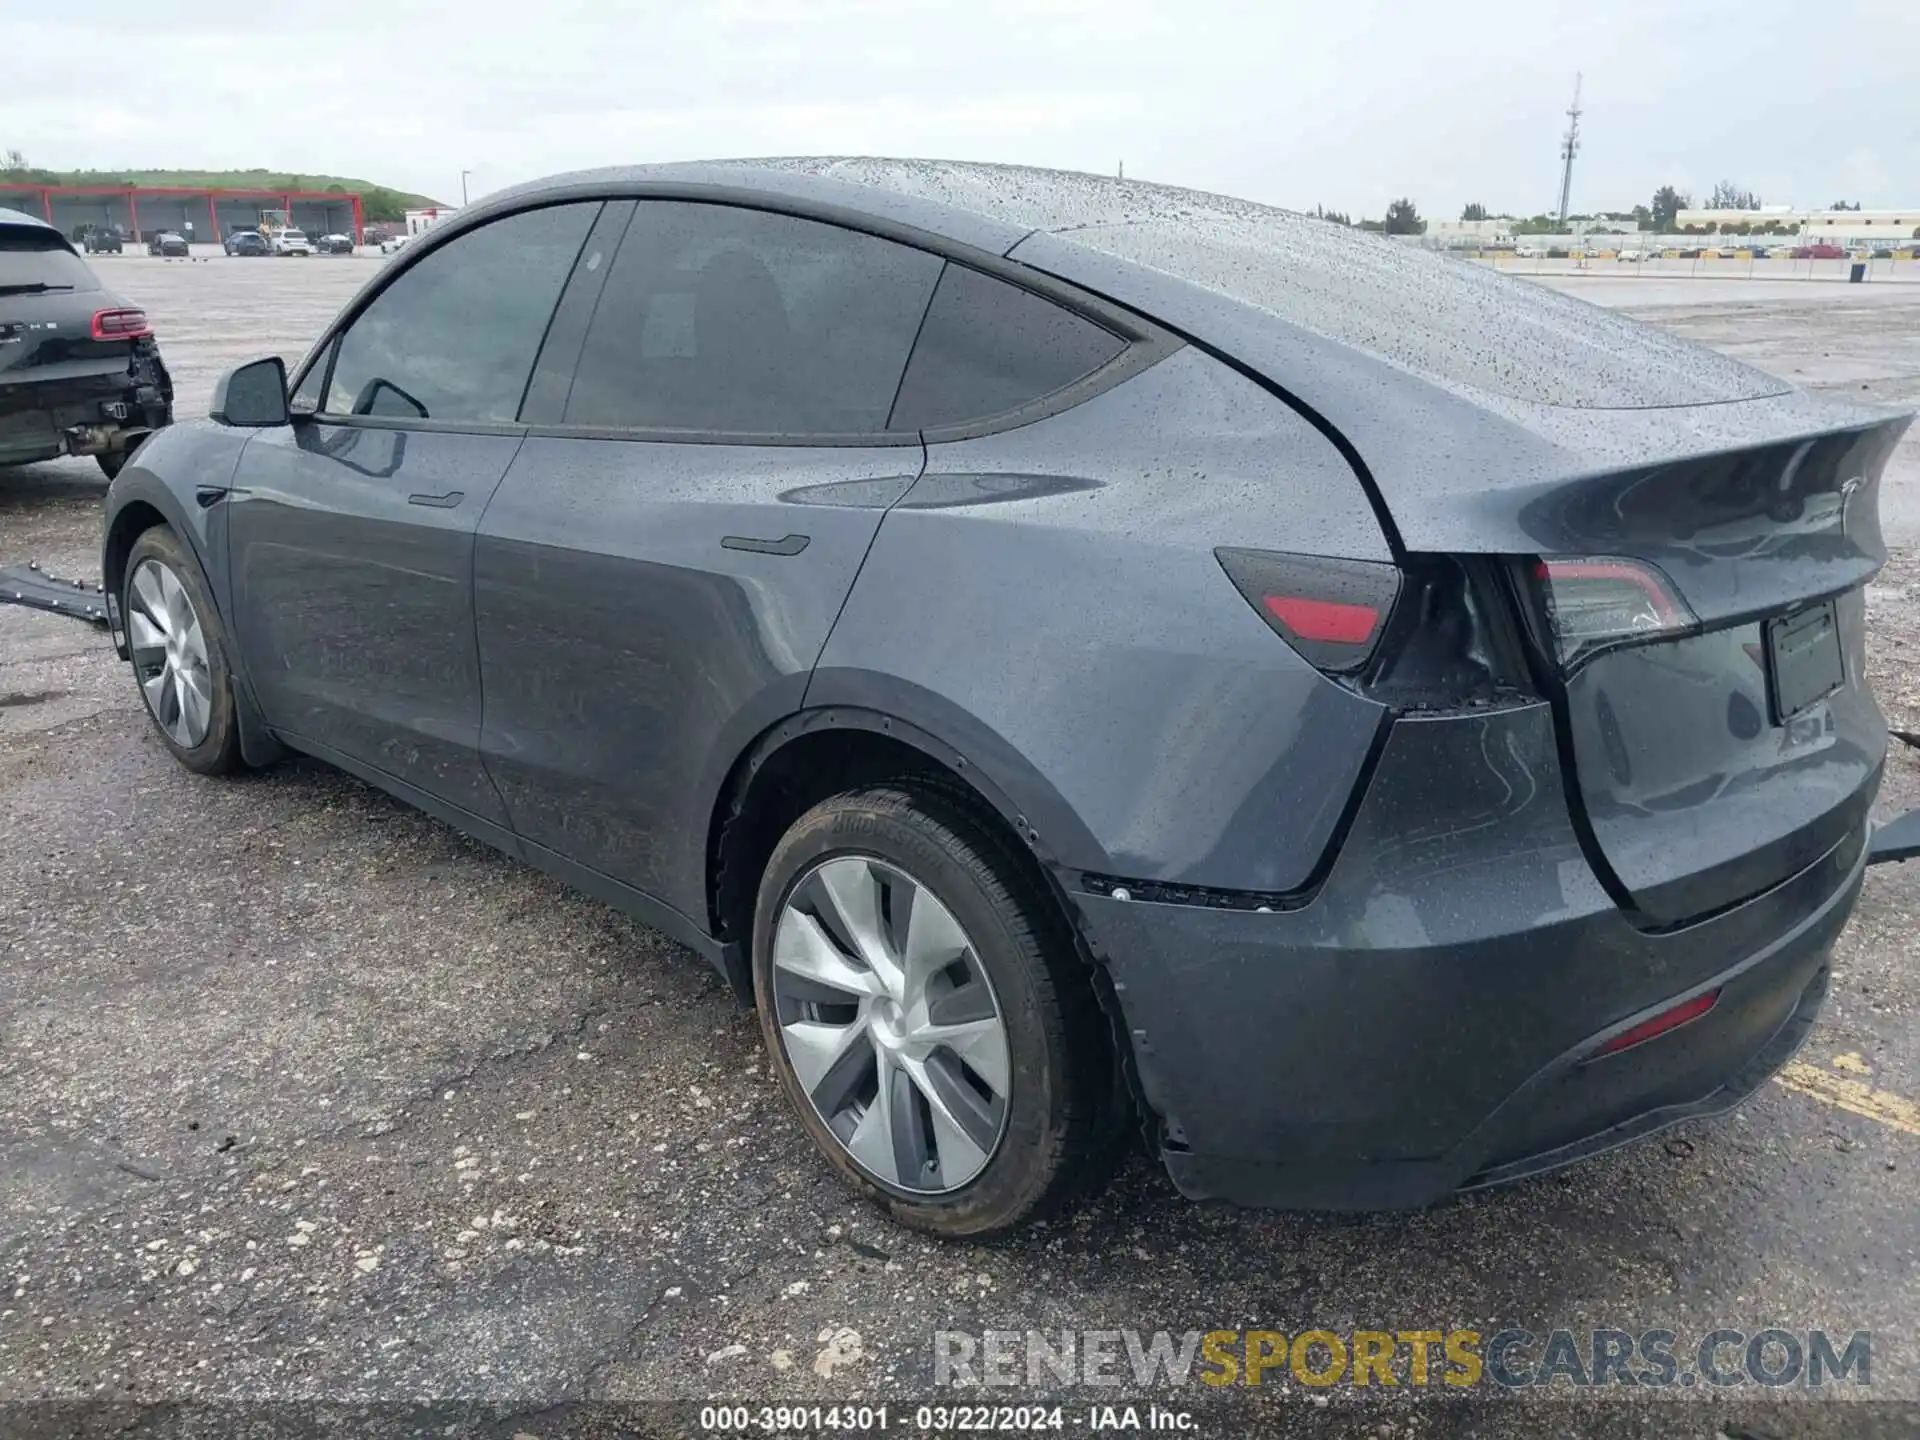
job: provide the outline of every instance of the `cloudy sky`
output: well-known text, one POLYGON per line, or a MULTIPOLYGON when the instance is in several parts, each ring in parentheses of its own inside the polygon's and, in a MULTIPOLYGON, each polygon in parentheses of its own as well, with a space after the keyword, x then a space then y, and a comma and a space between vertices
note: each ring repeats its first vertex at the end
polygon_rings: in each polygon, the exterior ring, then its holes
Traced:
POLYGON ((1577 69, 1585 72, 1584 144, 1575 175, 1574 209, 1628 208, 1668 181, 1703 198, 1715 180, 1729 177, 1773 202, 1920 204, 1920 7, 1911 0, 1595 0, 1478 5, 1346 0, 968 0, 696 0, 670 5, 638 0, 462 0, 251 0, 246 5, 103 0, 57 8, 40 0, 0 0, 0 27, 15 62, 0 89, 0 143, 44 167, 253 167, 345 174, 457 201, 464 168, 474 195, 544 173, 602 163, 793 153, 863 153, 1002 160, 1127 173, 1297 207, 1378 215, 1394 195, 1412 195, 1425 215, 1454 215, 1468 199, 1524 214, 1549 208, 1558 197, 1557 143, 1577 69), (86 57, 98 56, 103 85, 88 86, 86 57))

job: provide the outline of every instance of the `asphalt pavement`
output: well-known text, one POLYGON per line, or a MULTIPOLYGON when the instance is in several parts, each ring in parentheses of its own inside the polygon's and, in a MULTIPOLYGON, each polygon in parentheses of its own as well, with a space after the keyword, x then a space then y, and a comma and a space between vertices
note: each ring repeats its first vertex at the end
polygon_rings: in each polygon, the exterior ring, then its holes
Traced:
MULTIPOLYGON (((1128 1160, 1109 1194, 1021 1238, 991 1246, 944 1246, 895 1227, 850 1195, 809 1147, 770 1076, 755 1024, 704 964, 659 935, 313 761, 219 782, 180 769, 149 729, 131 678, 98 633, 47 615, 0 607, 0 1431, 62 1415, 51 1402, 230 1402, 229 1416, 271 1403, 481 1401, 469 1428, 503 1436, 554 1434, 585 1417, 637 1432, 702 1428, 698 1409, 570 1413, 569 1402, 887 1402, 909 1430, 916 1402, 1058 1402, 1066 1431, 1095 1429, 1097 1403, 1192 1412, 1200 1434, 1836 1436, 1920 1434, 1920 924, 1920 865, 1876 869, 1836 956, 1834 993, 1798 1066, 1736 1112, 1542 1178, 1410 1215, 1334 1218, 1188 1205, 1143 1155, 1128 1160), (1529 1332, 1673 1329, 1683 1361, 1711 1330, 1871 1333, 1871 1383, 1807 1387, 1489 1386, 1314 1386, 1283 1364, 1260 1385, 1027 1383, 1001 1388, 938 1385, 935 1332, 1475 1331, 1484 1339, 1516 1326, 1529 1332)), ((218 370, 261 353, 297 354, 379 262, 369 259, 159 261, 100 260, 107 281, 152 312, 187 414, 202 411, 218 370)), ((1896 300, 1777 302, 1700 293, 1636 305, 1632 281, 1606 281, 1606 300, 1799 381, 1883 401, 1920 400, 1920 286, 1896 300)), ((91 462, 63 461, 0 474, 0 558, 94 575, 103 482, 91 462)), ((1871 662, 1891 720, 1920 731, 1920 532, 1903 520, 1895 561, 1871 594, 1871 662)), ((1920 754, 1892 759, 1881 813, 1920 805, 1920 754)), ((1891 512, 1909 516, 1920 467, 1911 438, 1890 473, 1891 512)))

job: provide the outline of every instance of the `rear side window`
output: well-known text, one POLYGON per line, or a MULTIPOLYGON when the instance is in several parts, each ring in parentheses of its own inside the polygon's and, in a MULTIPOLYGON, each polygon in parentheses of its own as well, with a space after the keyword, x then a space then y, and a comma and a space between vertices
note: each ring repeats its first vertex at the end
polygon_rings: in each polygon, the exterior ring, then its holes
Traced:
POLYGON ((583 347, 564 417, 567 425, 765 434, 852 434, 884 431, 912 344, 943 264, 939 258, 881 238, 798 217, 713 204, 649 200, 640 204, 613 263, 583 347))
POLYGON ((101 289, 98 280, 84 262, 67 247, 56 233, 22 225, 0 225, 0 293, 35 293, 42 288, 78 292, 92 292, 101 289))
POLYGON ((507 216, 461 236, 423 258, 388 285, 341 335, 323 413, 475 423, 514 423, 545 328, 599 206, 598 201, 548 207, 507 216))
POLYGON ((958 264, 949 264, 941 279, 903 381, 889 429, 917 430, 963 423, 1006 412, 1055 392, 1106 364, 1124 349, 1126 342, 1113 333, 1040 296, 958 264))

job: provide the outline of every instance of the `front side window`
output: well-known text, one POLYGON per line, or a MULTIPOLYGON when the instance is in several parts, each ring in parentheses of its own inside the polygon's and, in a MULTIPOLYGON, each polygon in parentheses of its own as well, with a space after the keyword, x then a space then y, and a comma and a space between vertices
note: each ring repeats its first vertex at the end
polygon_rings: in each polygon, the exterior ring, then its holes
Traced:
POLYGON ((547 207, 508 216, 470 232, 435 250, 381 291, 341 336, 323 411, 328 414, 476 423, 514 423, 547 323, 600 203, 590 202, 547 207))
POLYGON ((706 203, 647 201, 640 204, 612 265, 583 347, 564 417, 567 425, 759 434, 855 434, 884 432, 915 335, 944 262, 938 257, 877 237, 798 217, 706 203))

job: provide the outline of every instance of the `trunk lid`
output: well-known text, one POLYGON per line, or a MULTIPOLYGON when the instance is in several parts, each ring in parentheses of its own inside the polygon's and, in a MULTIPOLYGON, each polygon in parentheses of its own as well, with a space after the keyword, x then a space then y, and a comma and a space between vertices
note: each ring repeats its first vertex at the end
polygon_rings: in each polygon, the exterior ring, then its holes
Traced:
MULTIPOLYGON (((1797 873, 1863 830, 1887 746, 1885 723, 1866 681, 1864 585, 1886 559, 1877 513, 1881 471, 1906 422, 1893 420, 1571 480, 1533 495, 1521 522, 1549 555, 1629 558, 1654 566, 1693 614, 1685 634, 1609 648, 1565 669, 1557 707, 1576 803, 1623 899, 1655 925, 1672 925, 1725 908, 1797 873)), ((1541 588, 1522 585, 1534 624, 1542 619, 1541 588)))

